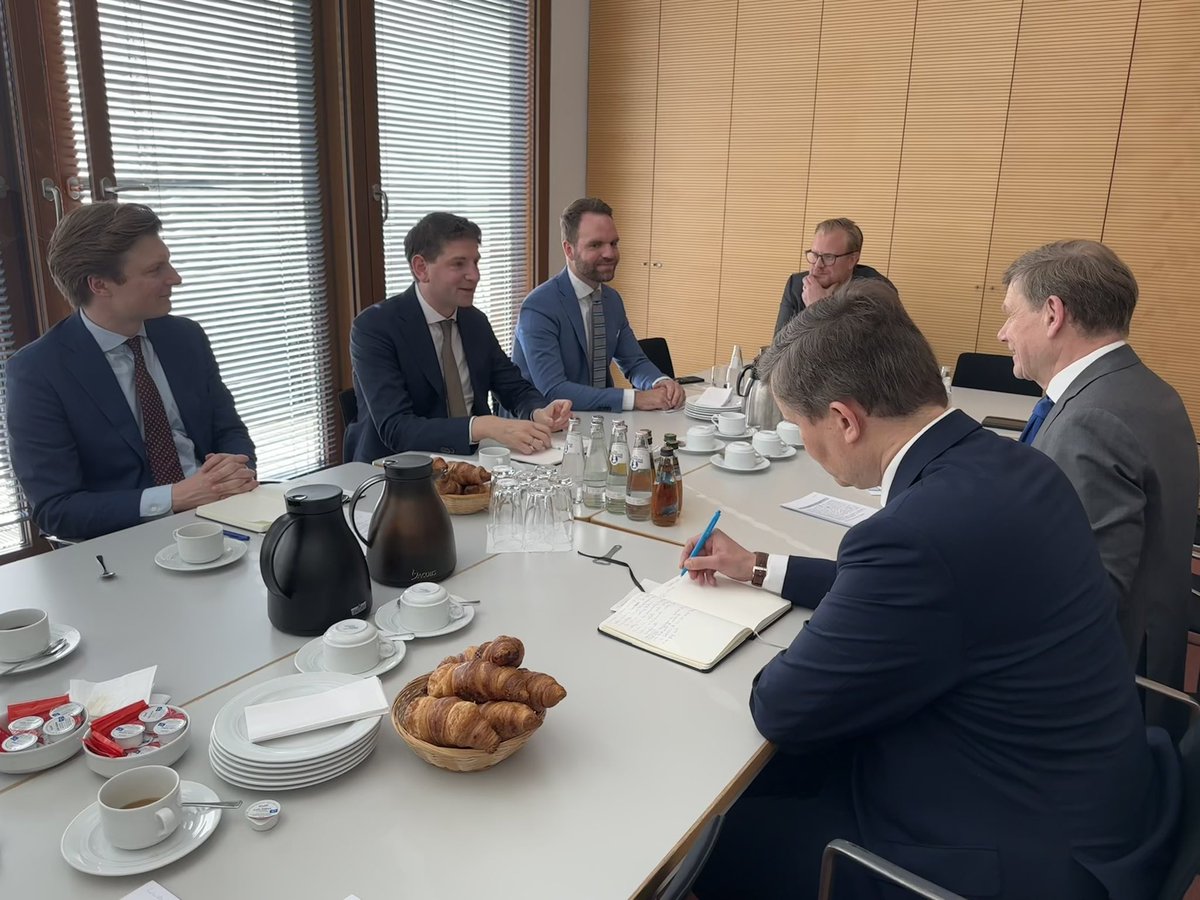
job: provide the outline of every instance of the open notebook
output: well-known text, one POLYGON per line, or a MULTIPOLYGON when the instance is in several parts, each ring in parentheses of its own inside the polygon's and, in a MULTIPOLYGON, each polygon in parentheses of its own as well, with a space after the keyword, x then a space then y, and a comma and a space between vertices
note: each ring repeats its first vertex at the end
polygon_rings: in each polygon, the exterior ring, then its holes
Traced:
POLYGON ((197 516, 250 532, 265 533, 276 518, 285 514, 286 504, 284 497, 286 491, 299 485, 294 482, 259 485, 255 490, 203 505, 196 509, 197 516))
POLYGON ((634 590, 613 608, 613 614, 598 626, 601 632, 651 652, 703 671, 711 669, 742 642, 786 613, 791 607, 790 603, 771 593, 720 577, 717 588, 703 586, 682 575, 646 593, 634 590))

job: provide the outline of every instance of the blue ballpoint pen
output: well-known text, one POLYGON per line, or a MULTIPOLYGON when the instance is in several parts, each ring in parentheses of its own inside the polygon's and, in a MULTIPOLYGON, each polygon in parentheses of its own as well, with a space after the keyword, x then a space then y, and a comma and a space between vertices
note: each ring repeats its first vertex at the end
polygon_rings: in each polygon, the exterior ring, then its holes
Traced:
POLYGON ((250 536, 227 530, 223 530, 223 535, 227 537, 246 542, 250 541, 250 536))
MULTIPOLYGON (((716 526, 721 514, 721 510, 717 510, 699 539, 688 558, 696 557, 700 553, 710 537, 716 526)), ((686 574, 687 568, 681 568, 680 575, 686 574)))

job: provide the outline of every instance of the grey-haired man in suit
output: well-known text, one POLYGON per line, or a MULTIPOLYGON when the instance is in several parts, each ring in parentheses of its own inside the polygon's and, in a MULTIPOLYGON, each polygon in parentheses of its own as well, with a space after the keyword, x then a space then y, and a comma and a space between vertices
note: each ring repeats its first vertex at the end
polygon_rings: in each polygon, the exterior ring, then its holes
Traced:
POLYGON ((1187 605, 1190 599, 1190 556, 1198 489, 1197 446, 1189 416, 1177 392, 1144 364, 1126 342, 1139 288, 1132 272, 1109 247, 1093 240, 1055 241, 1023 255, 1006 270, 1005 323, 997 335, 1014 353, 1014 375, 1036 381, 1046 392, 1020 439, 1051 456, 1069 477, 1084 503, 1106 568, 1120 592, 1119 620, 1131 662, 1157 681, 1182 689, 1187 642, 1187 605))

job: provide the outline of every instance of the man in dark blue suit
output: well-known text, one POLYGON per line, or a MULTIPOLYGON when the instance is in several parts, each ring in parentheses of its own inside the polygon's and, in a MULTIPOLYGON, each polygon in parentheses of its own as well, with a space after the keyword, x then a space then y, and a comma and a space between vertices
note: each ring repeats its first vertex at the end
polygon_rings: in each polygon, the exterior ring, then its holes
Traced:
MULTIPOLYGON (((845 487, 882 486, 882 509, 846 533, 835 561, 751 553, 718 531, 687 568, 710 584, 715 571, 760 585, 816 612, 791 645, 759 673, 750 697, 756 727, 781 751, 733 810, 695 893, 701 898, 808 897, 816 893, 821 849, 833 837, 847 838, 944 887, 967 897, 1151 898, 1164 876, 1180 811, 1181 778, 1174 748, 1160 729, 1145 730, 1117 624, 1115 593, 1100 560, 1085 513, 1070 483, 1051 461, 1017 442, 998 437, 947 404, 933 353, 887 284, 859 279, 805 312, 782 331, 760 363, 786 419, 799 425, 806 451, 845 487)), ((863 876, 841 897, 873 897, 886 893, 863 876)))
POLYGON ((67 539, 87 539, 252 489, 256 486, 254 447, 221 377, 203 328, 188 319, 170 316, 172 288, 182 282, 159 235, 161 220, 147 206, 103 202, 72 210, 58 225, 49 245, 48 262, 56 283, 76 311, 12 357, 7 364, 8 425, 14 471, 32 507, 34 520, 43 531, 67 539))
POLYGON ((415 281, 406 291, 364 310, 353 322, 350 344, 358 417, 345 431, 345 460, 367 461, 409 449, 467 455, 486 437, 525 455, 550 447, 550 433, 565 428, 570 415, 569 401, 550 402, 527 382, 502 350, 485 315, 472 305, 479 278, 481 230, 466 218, 438 211, 422 218, 405 237, 405 252, 415 281), (493 416, 488 404, 489 392, 518 418, 493 416))
POLYGON ((562 243, 568 265, 558 275, 534 289, 522 304, 516 334, 513 358, 523 375, 548 397, 570 400, 576 409, 611 411, 673 409, 684 405, 683 387, 659 370, 645 355, 630 325, 620 294, 606 284, 614 278, 620 258, 619 237, 609 205, 596 198, 582 198, 569 205, 560 216, 562 243), (624 389, 614 387, 609 367, 614 360, 633 387, 624 389))

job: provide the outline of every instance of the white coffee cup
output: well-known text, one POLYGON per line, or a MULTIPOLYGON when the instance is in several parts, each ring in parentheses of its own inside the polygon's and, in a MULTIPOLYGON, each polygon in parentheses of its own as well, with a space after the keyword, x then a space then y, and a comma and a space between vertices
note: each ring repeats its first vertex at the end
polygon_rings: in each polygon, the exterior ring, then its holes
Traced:
POLYGON ((775 432, 786 444, 794 446, 802 446, 802 440, 799 426, 794 423, 785 421, 781 421, 776 426, 775 432))
POLYGON ((499 466, 507 466, 511 464, 511 453, 509 449, 504 447, 484 447, 479 450, 479 465, 490 472, 499 466))
POLYGON ((346 619, 329 627, 323 636, 323 648, 322 665, 328 671, 355 674, 367 671, 378 664, 381 656, 378 629, 370 622, 358 619, 346 619))
POLYGON ((16 662, 30 658, 46 649, 50 642, 50 629, 48 617, 45 611, 32 608, 23 608, 0 613, 0 662, 16 662))
POLYGON ((99 790, 98 799, 101 827, 106 838, 115 847, 126 850, 139 850, 160 843, 174 832, 183 819, 180 791, 180 778, 173 769, 163 766, 145 766, 123 772, 109 779, 99 790))
POLYGON ((746 430, 746 416, 739 412, 725 412, 713 415, 712 420, 722 435, 736 436, 744 434, 746 430))
POLYGON ((429 582, 422 582, 411 586, 405 590, 399 599, 400 622, 406 628, 418 633, 438 630, 448 625, 452 619, 459 618, 463 615, 461 606, 454 602, 445 588, 438 584, 429 582))
POLYGON ((743 441, 736 441, 728 444, 725 449, 724 458, 725 464, 731 468, 746 470, 755 468, 761 458, 752 445, 743 441))
POLYGON ((755 450, 761 454, 768 457, 778 455, 784 451, 785 446, 783 441, 776 431, 764 430, 755 434, 752 439, 752 444, 755 450))
POLYGON ((689 427, 685 438, 687 450, 699 450, 716 449, 717 441, 714 435, 715 429, 713 425, 698 425, 689 427))
POLYGON ((179 527, 174 532, 178 553, 181 560, 187 563, 198 564, 212 562, 221 556, 225 548, 223 531, 220 524, 211 522, 199 522, 179 527))

